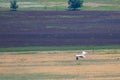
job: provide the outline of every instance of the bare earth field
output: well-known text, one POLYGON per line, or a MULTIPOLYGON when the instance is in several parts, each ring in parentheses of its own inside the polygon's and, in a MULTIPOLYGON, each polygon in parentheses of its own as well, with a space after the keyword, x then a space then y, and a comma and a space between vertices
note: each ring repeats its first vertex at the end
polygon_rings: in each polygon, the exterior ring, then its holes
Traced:
POLYGON ((9 11, 0 11, 0 47, 21 47, 28 46, 87 46, 96 45, 94 46, 105 45, 120 45, 120 35, 119 37, 120 31, 120 11, 19 11, 15 12, 9 11))
MULTIPOLYGON (((75 56, 76 52, 82 52, 80 51, 58 52, 35 52, 28 54, 10 53, 6 53, 0 54, 0 80, 120 80, 120 54, 105 54, 107 53, 111 53, 111 51, 107 50, 108 51, 104 51, 100 50, 102 51, 88 51, 88 55, 87 55, 86 59, 80 59, 79 62, 76 62, 75 60, 75 56)), ((116 53, 120 53, 119 49, 116 53)))

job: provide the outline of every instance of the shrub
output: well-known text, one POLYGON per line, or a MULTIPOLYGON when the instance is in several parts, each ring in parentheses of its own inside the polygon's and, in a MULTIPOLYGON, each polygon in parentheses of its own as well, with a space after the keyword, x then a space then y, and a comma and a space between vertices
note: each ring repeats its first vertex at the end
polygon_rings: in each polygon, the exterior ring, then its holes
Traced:
POLYGON ((18 7, 17 2, 16 0, 12 0, 11 2, 10 0, 10 5, 11 11, 16 11, 18 7))
POLYGON ((81 8, 83 5, 83 0, 68 0, 68 3, 69 7, 68 5, 69 10, 76 10, 77 8, 81 8))

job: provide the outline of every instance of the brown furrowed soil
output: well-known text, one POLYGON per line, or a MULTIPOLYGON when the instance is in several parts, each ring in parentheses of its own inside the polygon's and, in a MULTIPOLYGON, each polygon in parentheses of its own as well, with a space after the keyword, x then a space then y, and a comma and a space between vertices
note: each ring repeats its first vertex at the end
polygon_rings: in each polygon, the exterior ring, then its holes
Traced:
POLYGON ((18 11, 14 12, 10 11, 0 11, 0 47, 10 47, 37 46, 87 46, 96 45, 94 46, 105 45, 120 45, 120 35, 119 37, 120 31, 120 11, 18 11))
MULTIPOLYGON (((8 54, 10 53, 0 55, 0 80, 37 80, 120 80, 120 54, 106 54, 103 52, 96 52, 88 51, 88 54, 86 58, 84 59, 80 59, 77 63, 75 60, 75 56, 76 52, 74 51, 72 52, 36 52, 32 54, 18 54, 20 53, 14 54, 8 54), (12 79, 9 79, 1 77, 2 75, 7 76, 8 76, 12 79), (9 76, 14 75, 19 77, 16 79, 14 77, 12 78, 9 76), (32 75, 35 74, 39 74, 37 77, 37 78, 32 75), (21 79, 20 75, 26 75, 21 79), (33 76, 32 79, 30 79, 30 76, 33 76), (29 77, 24 77, 27 75, 29 75, 29 77), (46 73, 47 75, 46 77, 45 75, 46 73), (42 76, 42 77, 40 76, 41 74, 42 76), (57 78, 56 76, 57 74, 57 78), (44 77, 43 75, 44 74, 44 77), (52 76, 54 77, 51 77, 52 76)), ((81 52, 80 50, 79 52, 81 52)))

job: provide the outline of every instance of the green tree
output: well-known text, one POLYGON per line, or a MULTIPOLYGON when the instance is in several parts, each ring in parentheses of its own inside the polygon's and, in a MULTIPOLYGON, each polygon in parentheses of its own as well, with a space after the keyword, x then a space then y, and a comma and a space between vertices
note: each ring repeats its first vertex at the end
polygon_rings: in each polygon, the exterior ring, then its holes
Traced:
POLYGON ((11 11, 16 11, 18 7, 17 2, 16 0, 12 0, 11 2, 10 0, 10 5, 11 11))
POLYGON ((77 8, 81 8, 83 5, 83 0, 68 0, 68 3, 69 7, 68 5, 69 10, 76 10, 77 8))

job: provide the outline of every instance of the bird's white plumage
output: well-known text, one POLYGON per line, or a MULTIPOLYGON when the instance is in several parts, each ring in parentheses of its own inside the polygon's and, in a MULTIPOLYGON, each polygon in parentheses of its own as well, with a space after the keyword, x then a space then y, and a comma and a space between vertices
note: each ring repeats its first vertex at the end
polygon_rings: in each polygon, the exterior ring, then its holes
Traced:
POLYGON ((79 56, 81 58, 85 58, 87 53, 88 52, 83 51, 81 52, 83 53, 74 55, 76 56, 76 60, 78 60, 79 56))

